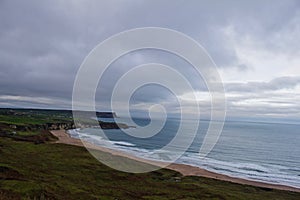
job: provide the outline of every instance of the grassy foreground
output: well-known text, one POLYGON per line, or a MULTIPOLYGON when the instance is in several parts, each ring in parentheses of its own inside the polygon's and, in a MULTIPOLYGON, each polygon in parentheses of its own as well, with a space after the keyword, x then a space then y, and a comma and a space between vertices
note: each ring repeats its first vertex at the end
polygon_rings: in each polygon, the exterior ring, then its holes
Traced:
MULTIPOLYGON (((161 170, 154 172, 143 174, 130 174, 117 171, 105 166, 92 157, 85 149, 80 147, 61 144, 54 144, 49 142, 37 144, 31 141, 20 141, 13 138, 0 137, 0 199, 296 199, 300 199, 300 193, 288 192, 242 185, 200 177, 182 177, 176 172, 169 170, 161 170)), ((48 133, 51 141, 54 138, 48 133)), ((107 154, 108 159, 113 155, 107 154)))

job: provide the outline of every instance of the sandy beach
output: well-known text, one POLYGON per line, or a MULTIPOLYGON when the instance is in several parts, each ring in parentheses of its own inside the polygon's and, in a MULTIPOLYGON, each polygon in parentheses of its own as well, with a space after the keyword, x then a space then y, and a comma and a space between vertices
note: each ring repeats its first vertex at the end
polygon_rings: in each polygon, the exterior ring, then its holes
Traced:
MULTIPOLYGON (((266 183, 232 177, 208 171, 204 169, 197 167, 181 164, 172 163, 165 168, 169 169, 174 170, 180 173, 184 176, 197 176, 211 178, 219 180, 227 181, 235 183, 255 186, 260 187, 276 189, 289 191, 300 192, 300 189, 288 186, 273 184, 266 183)), ((132 155, 127 154, 123 152, 110 149, 103 147, 97 146, 90 143, 84 143, 89 148, 113 154, 114 155, 121 156, 142 162, 158 166, 160 166, 165 163, 147 160, 145 159, 136 157, 132 155)), ((79 146, 85 147, 84 146, 80 139, 73 138, 64 130, 58 130, 56 131, 51 131, 51 133, 57 137, 58 141, 55 143, 60 143, 79 146)))

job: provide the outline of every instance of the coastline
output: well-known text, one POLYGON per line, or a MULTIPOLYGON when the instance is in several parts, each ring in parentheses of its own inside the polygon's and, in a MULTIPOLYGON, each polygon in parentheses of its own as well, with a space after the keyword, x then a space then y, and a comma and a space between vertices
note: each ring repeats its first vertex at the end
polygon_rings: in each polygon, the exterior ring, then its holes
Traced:
MULTIPOLYGON (((232 177, 226 175, 220 174, 203 169, 193 166, 182 164, 172 163, 165 168, 176 171, 180 173, 184 176, 197 176, 216 179, 219 180, 235 183, 246 185, 251 185, 253 186, 267 188, 281 190, 296 192, 300 192, 300 188, 297 188, 289 186, 273 184, 249 180, 240 178, 232 177)), ((113 155, 121 156, 141 162, 158 166, 159 166, 164 162, 153 161, 137 157, 120 151, 114 150, 99 146, 86 142, 89 148, 109 153, 113 155)), ((79 146, 84 147, 84 146, 80 139, 73 138, 64 130, 55 130, 50 132, 59 139, 55 143, 60 143, 79 146)))

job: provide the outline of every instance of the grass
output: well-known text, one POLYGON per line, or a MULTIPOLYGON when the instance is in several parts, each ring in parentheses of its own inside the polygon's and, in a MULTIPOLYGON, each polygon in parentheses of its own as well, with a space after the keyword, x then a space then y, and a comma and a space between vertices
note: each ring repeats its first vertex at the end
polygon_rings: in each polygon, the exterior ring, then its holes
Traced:
POLYGON ((46 122, 45 120, 42 120, 35 117, 19 116, 18 117, 12 116, 0 115, 0 123, 13 124, 18 125, 35 124, 42 124, 46 122))
MULTIPOLYGON (((132 174, 120 172, 112 169, 100 163, 83 148, 79 147, 61 144, 46 143, 37 145, 32 142, 16 141, 11 138, 2 137, 0 140, 0 199, 11 197, 11 199, 255 199, 300 199, 300 193, 296 193, 255 187, 242 185, 200 177, 182 177, 176 172, 165 169, 149 173, 141 174, 132 174)), ((112 155, 104 153, 109 159, 112 155)))
POLYGON ((16 131, 16 135, 23 136, 31 136, 40 134, 40 131, 16 131))
POLYGON ((35 125, 48 123, 63 122, 72 122, 72 112, 70 111, 66 111, 46 110, 41 110, 21 109, 0 109, 0 123, 19 125, 26 125, 31 124, 35 125), (10 110, 12 110, 16 115, 6 113, 10 110))

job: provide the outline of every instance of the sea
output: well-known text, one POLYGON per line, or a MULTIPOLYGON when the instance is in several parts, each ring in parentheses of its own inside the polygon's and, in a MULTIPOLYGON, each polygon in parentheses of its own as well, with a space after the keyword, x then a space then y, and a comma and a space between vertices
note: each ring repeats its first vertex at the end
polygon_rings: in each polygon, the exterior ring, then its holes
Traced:
MULTIPOLYGON (((300 188, 300 124, 277 123, 234 121, 226 121, 222 132, 215 146, 205 158, 199 157, 199 151, 208 128, 210 121, 206 120, 198 120, 190 119, 183 122, 186 125, 184 130, 187 135, 193 130, 189 130, 189 123, 193 124, 198 122, 199 128, 191 144, 175 162, 199 167, 217 173, 245 179, 300 188)), ((163 156, 154 153, 169 143, 175 136, 180 123, 180 119, 172 118, 168 118, 163 127, 158 133, 148 138, 144 138, 134 137, 125 133, 123 129, 109 129, 104 131, 106 138, 99 135, 98 129, 92 128, 79 129, 69 130, 70 137, 80 138, 100 146, 118 150, 140 157, 152 160, 158 160, 165 161, 168 156, 172 157, 173 152, 165 152, 163 156)), ((145 118, 134 118, 133 120, 138 126, 126 130, 138 131, 141 127, 147 126, 152 120, 145 118)), ((119 121, 126 123, 131 123, 127 118, 120 118, 119 121)), ((113 119, 104 119, 98 120, 107 121, 113 121, 113 119)), ((178 144, 178 149, 183 148, 178 144)), ((155 121, 160 119, 151 119, 155 121)))

